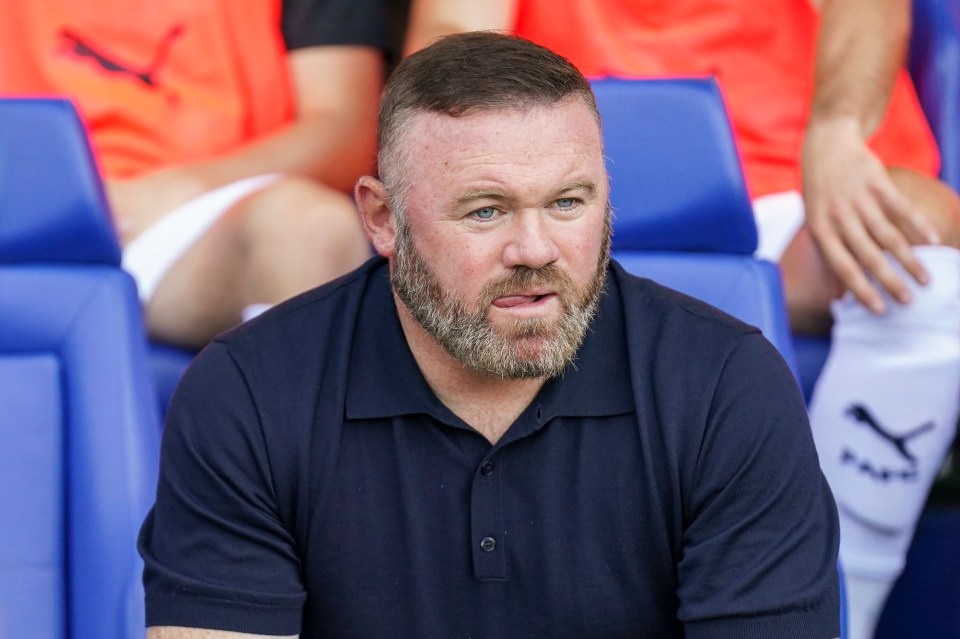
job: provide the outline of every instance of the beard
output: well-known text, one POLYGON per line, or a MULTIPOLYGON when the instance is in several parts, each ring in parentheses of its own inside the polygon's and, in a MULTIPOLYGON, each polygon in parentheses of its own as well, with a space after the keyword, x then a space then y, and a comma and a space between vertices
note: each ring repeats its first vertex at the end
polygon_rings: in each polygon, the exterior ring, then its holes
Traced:
POLYGON ((611 231, 610 210, 608 204, 600 252, 594 273, 585 285, 578 287, 566 270, 553 264, 536 269, 519 266, 503 277, 485 284, 471 309, 449 291, 443 289, 434 273, 415 246, 405 215, 396 213, 397 232, 391 281, 394 289, 413 317, 447 352, 467 367, 483 375, 503 379, 551 378, 559 375, 576 356, 598 307, 604 289, 610 249, 611 231), (559 315, 545 318, 515 319, 507 327, 499 328, 489 320, 489 309, 493 301, 502 296, 542 287, 554 291, 560 304, 559 315))

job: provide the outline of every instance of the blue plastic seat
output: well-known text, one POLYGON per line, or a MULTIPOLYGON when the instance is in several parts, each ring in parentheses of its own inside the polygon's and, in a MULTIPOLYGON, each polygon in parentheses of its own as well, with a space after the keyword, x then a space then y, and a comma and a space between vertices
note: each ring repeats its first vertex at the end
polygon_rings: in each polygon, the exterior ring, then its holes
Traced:
POLYGON ((750 200, 724 104, 716 81, 706 78, 651 80, 603 79, 592 82, 601 116, 614 215, 613 255, 627 270, 701 299, 758 328, 773 343, 796 374, 779 266, 753 256, 757 243, 757 232, 750 200))
POLYGON ((941 178, 956 190, 960 191, 960 4, 955 0, 913 0, 913 29, 909 54, 909 67, 920 101, 940 148, 942 159, 941 178))
POLYGON ((103 195, 81 125, 71 105, 61 100, 0 100, 0 517, 0 637, 11 638, 127 639, 144 635, 140 560, 134 547, 139 526, 153 499, 159 453, 159 429, 157 405, 147 363, 141 313, 132 279, 119 268, 119 250, 103 201, 103 195))
MULTIPOLYGON (((906 568, 890 595, 876 634, 877 639, 890 639, 908 636, 925 637, 960 637, 960 562, 957 551, 960 540, 960 507, 954 504, 950 506, 927 507, 921 516, 907 559, 906 568)), ((940 177, 955 190, 960 191, 960 3, 955 0, 913 0, 913 29, 909 54, 909 67, 920 101, 940 148, 942 163, 940 177)), ((960 437, 954 444, 954 465, 960 457, 960 437)))
POLYGON ((183 374, 196 355, 196 351, 157 342, 150 342, 148 352, 153 381, 156 389, 161 415, 165 416, 167 408, 175 390, 183 374))
MULTIPOLYGON (((611 185, 611 203, 615 213, 613 253, 628 271, 651 279, 705 301, 758 328, 774 344, 799 379, 778 265, 753 257, 757 244, 757 232, 751 204, 729 121, 718 86, 713 79, 685 78, 661 80, 602 79, 592 83, 603 123, 603 136, 611 185)), ((846 634, 846 602, 843 573, 839 568, 841 587, 841 638, 846 634)))

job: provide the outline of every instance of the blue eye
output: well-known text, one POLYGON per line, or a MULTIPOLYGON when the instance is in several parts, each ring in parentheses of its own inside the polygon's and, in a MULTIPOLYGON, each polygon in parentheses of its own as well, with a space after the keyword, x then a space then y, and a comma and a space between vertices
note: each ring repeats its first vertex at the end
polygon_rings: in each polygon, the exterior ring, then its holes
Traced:
POLYGON ((494 207, 484 207, 473 212, 476 217, 480 219, 487 220, 491 219, 495 216, 497 211, 494 207))
POLYGON ((576 200, 573 198, 561 198, 556 201, 557 207, 561 209, 567 209, 571 208, 576 205, 576 200))

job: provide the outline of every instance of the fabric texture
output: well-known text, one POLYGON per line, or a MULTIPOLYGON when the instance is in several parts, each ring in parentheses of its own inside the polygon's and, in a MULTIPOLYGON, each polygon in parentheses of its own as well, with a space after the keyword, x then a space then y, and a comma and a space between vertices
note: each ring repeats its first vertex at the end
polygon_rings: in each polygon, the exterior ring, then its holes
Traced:
MULTIPOLYGON (((801 144, 813 88, 813 65, 818 17, 808 0, 607 0, 568 0, 519 0, 515 26, 516 33, 562 54, 590 78, 609 76, 634 77, 715 76, 723 90, 744 165, 748 186, 753 197, 801 189, 799 161, 801 144)), ((897 79, 887 117, 870 143, 886 165, 910 168, 934 176, 939 168, 939 154, 908 75, 903 70, 897 79)))
POLYGON ((494 446, 438 401, 416 366, 399 325, 384 260, 376 257, 356 272, 282 304, 218 339, 200 354, 179 388, 167 417, 158 500, 141 533, 148 625, 198 626, 253 633, 329 636, 430 637, 834 637, 838 634, 837 527, 835 505, 819 470, 801 396, 787 367, 759 332, 699 302, 612 267, 599 313, 573 365, 546 386, 494 446))

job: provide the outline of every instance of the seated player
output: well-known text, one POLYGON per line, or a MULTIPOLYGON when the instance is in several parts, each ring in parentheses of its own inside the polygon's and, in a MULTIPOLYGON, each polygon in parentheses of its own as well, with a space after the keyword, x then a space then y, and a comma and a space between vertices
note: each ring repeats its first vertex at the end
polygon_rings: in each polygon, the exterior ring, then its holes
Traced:
POLYGON ((350 193, 355 180, 374 165, 376 104, 383 81, 387 29, 380 0, 281 0, 241 2, 151 0, 134 4, 120 0, 40 0, 6 5, 0 23, 0 95, 64 96, 74 100, 89 131, 123 248, 123 265, 137 281, 150 333, 160 340, 193 347, 202 346, 215 334, 273 304, 352 269, 370 256, 350 193))

